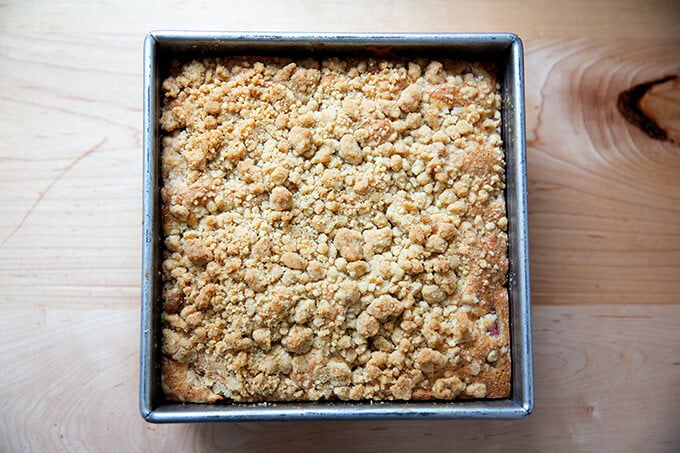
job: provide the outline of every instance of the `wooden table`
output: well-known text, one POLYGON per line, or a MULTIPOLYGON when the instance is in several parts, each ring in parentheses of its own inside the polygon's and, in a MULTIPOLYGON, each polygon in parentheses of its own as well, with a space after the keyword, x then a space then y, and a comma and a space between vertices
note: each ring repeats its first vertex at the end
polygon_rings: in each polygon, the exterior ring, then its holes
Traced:
MULTIPOLYGON (((353 1, 284 1, 119 2, 69 2, 18 1, 0 4, 0 238, 0 451, 42 450, 121 451, 295 450, 304 448, 427 451, 439 447, 539 450, 679 451, 680 440, 680 144, 651 138, 623 118, 616 106, 619 93, 641 83, 680 72, 680 3, 672 1, 575 1, 549 5, 541 1, 477 1, 473 6, 441 1, 374 1, 368 9, 353 1), (525 39, 530 218, 534 323, 536 409, 533 415, 522 421, 458 421, 213 424, 156 426, 143 422, 137 410, 141 227, 141 174, 142 42, 147 31, 158 28, 179 29, 373 31, 513 31, 525 39)), ((673 131, 678 124, 677 87, 670 82, 655 100, 666 106, 658 116, 673 131)))

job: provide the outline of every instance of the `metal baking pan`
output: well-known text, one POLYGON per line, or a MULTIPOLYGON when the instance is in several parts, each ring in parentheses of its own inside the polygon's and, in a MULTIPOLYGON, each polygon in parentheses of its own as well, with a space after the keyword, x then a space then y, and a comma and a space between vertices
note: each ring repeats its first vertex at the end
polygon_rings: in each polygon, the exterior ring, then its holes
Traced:
POLYGON ((146 36, 144 54, 144 142, 143 230, 140 388, 140 411, 145 420, 155 423, 235 421, 356 419, 455 419, 461 418, 512 419, 526 417, 533 409, 533 373, 531 335, 527 206, 523 57, 522 41, 515 35, 506 33, 459 33, 430 34, 270 33, 155 31, 146 36), (350 402, 338 401, 253 404, 182 404, 166 402, 160 386, 161 338, 161 288, 160 265, 162 253, 160 191, 161 184, 159 115, 161 104, 160 85, 169 62, 174 59, 222 55, 270 55, 294 57, 363 56, 414 56, 460 59, 495 62, 501 70, 502 100, 502 132, 506 154, 506 191, 509 243, 509 286, 512 374, 512 391, 510 399, 463 401, 393 402, 350 402))

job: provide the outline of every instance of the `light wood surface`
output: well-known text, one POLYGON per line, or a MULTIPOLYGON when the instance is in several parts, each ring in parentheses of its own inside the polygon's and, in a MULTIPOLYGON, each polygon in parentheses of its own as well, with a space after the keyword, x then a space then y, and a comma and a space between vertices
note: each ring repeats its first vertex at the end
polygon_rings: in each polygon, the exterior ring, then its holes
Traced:
MULTIPOLYGON (((616 108, 619 93, 635 85, 680 72, 680 3, 671 1, 577 1, 571 2, 515 1, 460 3, 437 1, 374 1, 369 8, 357 1, 305 1, 94 2, 69 0, 60 2, 20 1, 0 3, 0 224, 0 451, 167 451, 386 450, 393 451, 469 449, 549 451, 680 451, 680 144, 655 140, 625 120, 616 108), (536 413, 521 421, 364 422, 217 424, 156 426, 145 423, 137 412, 141 226, 141 152, 142 40, 149 29, 182 29, 352 31, 512 31, 525 41, 530 220, 536 388, 536 413)), ((643 105, 661 109, 657 119, 676 132, 678 83, 654 88, 643 105)))

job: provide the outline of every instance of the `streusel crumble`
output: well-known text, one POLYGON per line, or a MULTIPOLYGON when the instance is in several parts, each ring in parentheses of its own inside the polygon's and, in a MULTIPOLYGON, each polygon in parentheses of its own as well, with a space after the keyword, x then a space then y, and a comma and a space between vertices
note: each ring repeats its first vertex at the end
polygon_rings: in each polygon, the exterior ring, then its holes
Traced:
POLYGON ((240 402, 332 399, 404 400, 507 397, 510 390, 508 305, 506 285, 507 243, 504 192, 504 155, 500 134, 500 94, 494 74, 483 65, 458 61, 353 59, 289 60, 270 58, 232 57, 175 64, 162 86, 165 99, 161 119, 163 189, 163 389, 170 400, 197 402, 232 401, 240 402))

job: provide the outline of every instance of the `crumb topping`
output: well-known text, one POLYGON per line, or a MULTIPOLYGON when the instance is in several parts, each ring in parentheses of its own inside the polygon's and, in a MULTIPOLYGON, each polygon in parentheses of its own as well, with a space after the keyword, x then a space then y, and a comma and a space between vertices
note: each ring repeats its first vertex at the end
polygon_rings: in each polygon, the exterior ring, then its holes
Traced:
POLYGON ((176 63, 162 85, 164 100, 160 125, 162 129, 163 289, 163 389, 170 400, 208 402, 223 399, 240 402, 331 399, 358 400, 495 398, 510 394, 509 332, 506 282, 507 246, 499 86, 491 70, 482 65, 458 61, 335 59, 293 61, 273 58, 235 57, 176 63))

